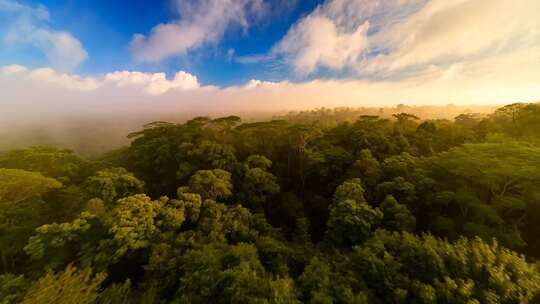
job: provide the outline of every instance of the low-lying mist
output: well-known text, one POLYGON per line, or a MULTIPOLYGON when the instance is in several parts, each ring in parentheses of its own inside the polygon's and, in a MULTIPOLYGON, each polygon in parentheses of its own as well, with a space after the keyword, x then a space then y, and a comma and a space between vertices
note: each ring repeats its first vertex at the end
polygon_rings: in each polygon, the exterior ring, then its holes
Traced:
MULTIPOLYGON (((47 68, 33 70, 22 66, 11 65, 0 68, 0 149, 40 144, 71 148, 82 154, 93 155, 127 144, 126 135, 141 128, 146 123, 158 120, 176 122, 181 122, 196 116, 218 117, 228 115, 240 115, 244 122, 281 116, 289 112, 325 108, 347 107, 356 109, 358 115, 379 115, 380 108, 388 108, 382 113, 407 112, 425 119, 451 119, 463 112, 488 113, 498 105, 514 102, 530 102, 531 96, 539 96, 539 84, 532 83, 526 87, 520 86, 518 90, 507 89, 515 85, 514 81, 497 74, 488 81, 474 81, 475 73, 457 76, 444 70, 430 72, 417 77, 394 81, 334 80, 318 80, 299 83, 284 81, 276 83, 252 80, 242 86, 218 87, 201 85, 195 76, 180 71, 171 81, 162 74, 152 74, 136 72, 118 72, 96 77, 87 77, 63 73, 47 68), (390 109, 399 104, 408 104, 410 108, 390 109)), ((516 84, 520 82, 520 77, 515 77, 516 84)))
MULTIPOLYGON (((207 116, 218 117, 219 115, 210 111, 206 113, 185 111, 176 113, 133 113, 129 115, 125 113, 97 115, 69 117, 43 117, 43 119, 32 119, 22 123, 16 123, 5 124, 0 130, 0 150, 6 150, 18 147, 40 145, 68 148, 87 156, 96 156, 106 152, 129 144, 128 134, 142 129, 145 124, 154 121, 164 121, 181 123, 197 116, 207 116)), ((279 119, 296 120, 304 122, 311 122, 319 119, 322 115, 335 118, 340 120, 353 121, 363 115, 373 115, 390 118, 392 114, 404 112, 409 113, 424 119, 446 119, 450 120, 463 113, 470 113, 489 114, 497 107, 493 106, 458 106, 454 105, 440 106, 409 106, 401 105, 396 107, 377 108, 373 107, 318 109, 302 111, 292 111, 242 112, 234 113, 242 118, 242 122, 249 122, 272 119, 279 119)))

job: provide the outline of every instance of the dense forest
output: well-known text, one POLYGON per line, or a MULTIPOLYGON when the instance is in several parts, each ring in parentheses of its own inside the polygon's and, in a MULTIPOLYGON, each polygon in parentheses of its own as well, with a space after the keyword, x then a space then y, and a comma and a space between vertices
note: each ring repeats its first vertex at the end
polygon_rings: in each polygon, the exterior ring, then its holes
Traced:
POLYGON ((503 303, 540 303, 540 109, 540 104, 517 103, 502 107, 487 115, 464 113, 452 120, 416 115, 406 111, 386 117, 375 113, 352 118, 339 111, 323 110, 287 115, 272 120, 243 123, 237 115, 218 118, 196 117, 184 123, 154 122, 129 135, 130 145, 90 159, 69 150, 38 145, 0 152, 0 303, 319 303, 454 303, 458 304, 503 303))

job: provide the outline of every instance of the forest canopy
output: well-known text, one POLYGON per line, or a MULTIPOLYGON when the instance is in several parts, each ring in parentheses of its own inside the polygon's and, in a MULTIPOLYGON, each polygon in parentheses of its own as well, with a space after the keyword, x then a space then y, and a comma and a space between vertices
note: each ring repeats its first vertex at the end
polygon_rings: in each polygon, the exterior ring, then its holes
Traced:
POLYGON ((62 147, 31 146, 0 152, 0 303, 341 303, 540 303, 540 111, 540 104, 517 103, 501 107, 490 114, 462 113, 450 121, 401 111, 386 117, 371 113, 354 117, 339 110, 323 110, 291 114, 269 120, 242 122, 241 117, 196 117, 183 123, 153 122, 128 135, 129 145, 89 159, 62 147))

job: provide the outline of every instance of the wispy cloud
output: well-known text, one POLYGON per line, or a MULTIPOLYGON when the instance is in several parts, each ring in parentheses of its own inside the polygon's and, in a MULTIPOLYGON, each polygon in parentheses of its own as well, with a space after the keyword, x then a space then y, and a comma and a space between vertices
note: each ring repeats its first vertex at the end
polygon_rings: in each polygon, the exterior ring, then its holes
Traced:
POLYGON ((23 15, 41 20, 47 20, 50 18, 48 10, 44 6, 40 5, 33 7, 22 4, 14 0, 0 0, 0 12, 9 13, 14 13, 18 15, 23 15))
POLYGON ((235 61, 242 64, 255 64, 275 60, 275 56, 271 54, 254 54, 250 55, 238 56, 234 57, 235 61))
POLYGON ((328 0, 313 11, 293 25, 285 37, 273 48, 272 53, 280 56, 300 75, 314 74, 321 68, 337 71, 348 69, 355 71, 357 76, 371 78, 397 78, 418 73, 431 67, 444 67, 501 55, 516 56, 531 52, 540 45, 540 19, 538 15, 540 8, 540 2, 536 0, 523 0, 519 1, 507 0, 454 0, 328 0))
POLYGON ((397 22, 403 19, 405 15, 417 9, 424 0, 328 0, 295 24, 291 28, 282 40, 274 46, 272 53, 283 56, 298 74, 305 75, 315 72, 319 68, 326 68, 336 70, 354 66, 363 59, 370 46, 369 35, 382 30, 390 23, 397 22))
POLYGON ((6 45, 16 47, 22 45, 31 46, 41 51, 46 57, 52 66, 60 70, 69 71, 80 65, 89 56, 80 41, 69 32, 65 31, 59 31, 51 29, 49 25, 50 18, 48 10, 43 6, 34 7, 22 4, 14 0, 0 0, 0 15, 7 19, 10 24, 4 30, 0 30, 0 35, 2 35, 2 40, 6 45))
POLYGON ((461 0, 455 1, 431 0, 421 10, 409 16, 404 20, 374 35, 370 39, 373 45, 386 51, 364 62, 359 68, 371 72, 393 72, 411 68, 424 67, 430 65, 445 65, 511 53, 522 54, 522 51, 540 46, 540 20, 538 13, 540 9, 540 2, 535 0, 523 0, 519 1, 505 0, 492 1, 488 0, 461 0))
POLYGON ((342 33, 331 20, 324 16, 318 14, 308 16, 292 28, 287 35, 276 47, 273 51, 285 55, 289 63, 293 66, 295 71, 300 74, 306 75, 314 71, 318 67, 324 67, 334 69, 340 69, 353 64, 358 61, 361 54, 368 46, 367 37, 367 32, 369 28, 369 22, 366 22, 359 26, 351 33, 342 33))
POLYGON ((167 23, 159 24, 153 28, 148 36, 140 34, 135 34, 130 46, 136 60, 144 62, 157 62, 171 56, 186 54, 187 52, 209 44, 216 43, 220 41, 228 29, 235 27, 245 30, 264 13, 266 5, 262 0, 202 0, 198 1, 184 0, 176 0, 176 8, 180 19, 167 23))

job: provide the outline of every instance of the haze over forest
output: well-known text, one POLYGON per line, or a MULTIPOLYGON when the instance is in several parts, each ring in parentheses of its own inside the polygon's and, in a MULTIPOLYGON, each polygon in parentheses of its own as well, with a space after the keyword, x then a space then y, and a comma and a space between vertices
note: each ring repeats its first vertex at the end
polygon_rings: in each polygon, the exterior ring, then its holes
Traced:
MULTIPOLYGON (((90 156, 97 156, 101 154, 128 144, 129 140, 127 135, 138 130, 148 123, 155 121, 164 121, 181 123, 198 116, 206 116, 206 112, 197 113, 189 111, 177 113, 161 114, 150 113, 135 115, 84 117, 73 117, 60 120, 48 120, 46 117, 37 121, 28 121, 12 125, 5 125, 0 131, 0 136, 4 139, 0 143, 0 150, 5 150, 22 146, 35 145, 42 145, 69 148, 83 155, 90 156)), ((372 108, 341 108, 327 109, 323 108, 304 111, 281 111, 230 113, 241 116, 242 121, 247 123, 275 119, 295 120, 304 117, 311 117, 310 122, 319 124, 318 119, 324 119, 328 121, 325 126, 334 126, 343 122, 353 122, 363 115, 375 115, 384 118, 392 118, 393 114, 405 112, 432 120, 437 119, 442 119, 451 121, 460 114, 477 114, 479 118, 493 113, 497 106, 423 106, 413 107, 402 105, 396 107, 372 108)))

